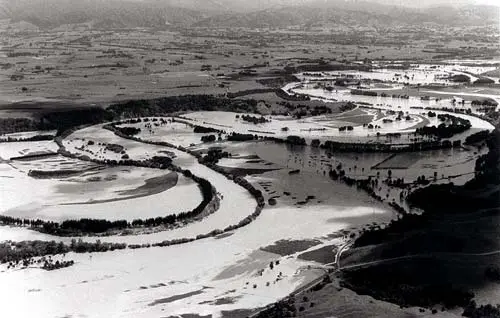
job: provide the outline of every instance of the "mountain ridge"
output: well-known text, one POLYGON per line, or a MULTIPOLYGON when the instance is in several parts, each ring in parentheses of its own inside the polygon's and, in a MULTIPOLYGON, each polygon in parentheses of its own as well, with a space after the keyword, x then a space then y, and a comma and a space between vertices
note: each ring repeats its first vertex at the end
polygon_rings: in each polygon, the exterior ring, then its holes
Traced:
POLYGON ((374 3, 365 1, 323 0, 308 1, 304 0, 295 1, 290 5, 281 5, 285 0, 268 0, 265 4, 265 9, 255 10, 256 4, 243 7, 226 5, 230 0, 145 0, 141 1, 121 0, 80 0, 76 2, 71 0, 2 0, 0 4, 0 19, 10 19, 14 24, 23 21, 44 29, 55 28, 59 26, 92 22, 92 27, 105 29, 143 27, 179 27, 230 28, 237 27, 256 28, 284 28, 292 26, 319 26, 331 24, 377 26, 390 26, 400 24, 418 25, 424 23, 432 23, 446 25, 484 25, 498 23, 500 19, 500 12, 487 6, 472 6, 419 9, 374 3))

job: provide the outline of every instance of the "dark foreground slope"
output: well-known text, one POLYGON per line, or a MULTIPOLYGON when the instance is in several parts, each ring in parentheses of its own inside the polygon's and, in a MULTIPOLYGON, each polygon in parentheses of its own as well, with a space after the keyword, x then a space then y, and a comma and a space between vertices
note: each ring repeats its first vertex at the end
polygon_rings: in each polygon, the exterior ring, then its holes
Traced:
POLYGON ((470 306, 465 314, 473 317, 473 291, 500 282, 500 172, 499 165, 500 133, 496 130, 488 140, 489 153, 477 161, 475 179, 463 186, 445 185, 435 185, 418 190, 409 197, 410 204, 424 211, 422 215, 406 215, 385 228, 364 233, 354 244, 354 248, 345 253, 341 261, 345 286, 361 294, 365 294, 403 306, 419 306, 431 308, 437 306, 447 309, 470 306))

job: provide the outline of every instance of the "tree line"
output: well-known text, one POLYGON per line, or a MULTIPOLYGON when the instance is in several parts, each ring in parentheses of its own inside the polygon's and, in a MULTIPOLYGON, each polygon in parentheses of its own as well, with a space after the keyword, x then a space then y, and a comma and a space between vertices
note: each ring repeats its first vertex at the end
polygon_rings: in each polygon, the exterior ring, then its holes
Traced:
POLYGON ((43 141, 55 139, 53 135, 45 134, 40 134, 42 135, 37 135, 30 137, 23 137, 19 138, 8 136, 8 137, 4 139, 0 137, 0 142, 22 142, 39 141, 43 141))
POLYGON ((428 126, 417 128, 416 131, 417 134, 431 136, 435 136, 441 139, 446 138, 451 138, 453 135, 461 133, 466 131, 472 127, 470 121, 462 118, 447 114, 440 114, 436 116, 442 123, 437 126, 428 126))
POLYGON ((221 133, 221 131, 220 130, 208 127, 205 127, 197 125, 194 128, 194 133, 221 133))
POLYGON ((484 131, 480 131, 468 136, 465 140, 465 144, 468 145, 478 143, 487 140, 487 139, 490 135, 490 132, 487 130, 482 130, 484 131))
POLYGON ((38 240, 32 241, 26 241, 16 242, 8 241, 0 243, 0 263, 9 263, 13 266, 24 260, 47 255, 51 255, 64 254, 70 252, 80 253, 95 252, 105 252, 120 249, 124 249, 128 246, 123 243, 108 243, 97 240, 95 243, 85 242, 81 239, 77 240, 73 239, 69 245, 62 242, 50 241, 42 241, 38 240))
POLYGON ((181 96, 173 96, 151 99, 143 99, 117 103, 111 105, 105 109, 98 107, 92 107, 81 109, 75 109, 64 111, 49 111, 41 114, 40 119, 36 120, 24 118, 4 118, 0 119, 0 134, 14 133, 18 132, 38 130, 58 130, 58 137, 63 132, 75 127, 85 125, 89 125, 119 120, 122 118, 143 117, 163 115, 181 111, 199 111, 204 110, 208 111, 219 110, 254 113, 258 112, 257 106, 258 101, 254 99, 234 99, 211 95, 183 95, 181 96))
POLYGON ((392 144, 386 143, 347 143, 327 140, 322 144, 320 146, 321 148, 336 152, 360 152, 358 153, 367 152, 406 152, 439 149, 444 149, 461 146, 461 141, 459 140, 452 142, 448 140, 440 141, 439 140, 433 141, 424 141, 407 144, 403 146, 399 145, 395 148, 392 144))
POLYGON ((130 127, 114 127, 118 130, 123 134, 127 135, 132 136, 139 134, 141 131, 141 129, 140 128, 130 127))
POLYGON ((239 117, 244 121, 249 122, 255 124, 262 124, 266 123, 271 122, 271 121, 267 119, 263 116, 257 116, 245 115, 241 115, 241 117, 238 115, 236 115, 236 118, 240 118, 239 117))

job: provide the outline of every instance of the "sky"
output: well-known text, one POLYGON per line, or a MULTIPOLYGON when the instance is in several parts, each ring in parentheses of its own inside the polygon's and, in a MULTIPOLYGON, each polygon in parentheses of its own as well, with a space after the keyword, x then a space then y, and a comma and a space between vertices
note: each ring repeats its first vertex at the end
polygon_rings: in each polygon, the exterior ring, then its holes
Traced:
MULTIPOLYGON (((454 6, 471 4, 484 5, 492 5, 500 7, 500 0, 343 0, 349 2, 363 1, 379 3, 391 5, 397 5, 409 7, 425 8, 426 7, 445 5, 452 5, 454 6)), ((323 1, 328 2, 339 2, 339 0, 249 0, 252 1, 259 2, 264 5, 275 4, 285 5, 290 4, 306 4, 309 2, 319 2, 323 1)), ((248 1, 246 0, 236 0, 239 1, 248 1)), ((212 0, 213 2, 217 2, 217 0, 212 0)))
POLYGON ((478 3, 476 4, 481 4, 492 5, 500 7, 500 0, 478 0, 474 2, 478 3))
MULTIPOLYGON (((433 6, 445 4, 451 5, 464 4, 470 4, 489 5, 500 6, 500 0, 344 0, 347 1, 360 1, 375 2, 387 4, 400 5, 414 7, 433 6)), ((260 2, 264 4, 276 3, 285 4, 289 3, 292 4, 298 4, 316 1, 318 0, 248 0, 252 1, 260 2)), ((219 1, 217 0, 210 0, 216 3, 219 1)), ((144 0, 134 0, 137 1, 146 1, 144 0)), ((122 0, 125 1, 131 1, 129 0, 122 0)), ((178 1, 183 1, 181 0, 175 0, 178 1)), ((330 1, 328 0, 322 0, 325 1, 330 1)), ((242 0, 235 0, 238 1, 242 0)))
POLYGON ((500 0, 367 0, 367 1, 387 4, 408 6, 411 7, 424 7, 428 6, 449 5, 474 4, 483 5, 489 5, 500 6, 500 0))

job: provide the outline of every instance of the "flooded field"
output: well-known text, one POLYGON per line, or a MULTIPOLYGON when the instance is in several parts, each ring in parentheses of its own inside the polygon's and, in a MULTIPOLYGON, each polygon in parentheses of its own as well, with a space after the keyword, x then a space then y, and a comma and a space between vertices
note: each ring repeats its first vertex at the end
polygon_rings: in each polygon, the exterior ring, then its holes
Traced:
POLYGON ((155 217, 190 210, 197 206, 202 199, 198 185, 191 180, 174 172, 162 171, 151 169, 131 167, 106 167, 82 161, 55 157, 57 158, 36 161, 2 164, 0 177, 11 182, 2 182, 2 195, 6 196, 0 201, 0 214, 8 216, 55 221, 60 221, 69 219, 90 218, 117 220, 133 220, 139 218, 155 217), (51 171, 51 177, 32 177, 27 174, 35 169, 39 171, 51 171), (27 197, 18 192, 15 187, 23 186, 33 189, 27 197), (168 197, 180 200, 169 200, 168 197))
POLYGON ((448 177, 464 175, 463 178, 452 180, 459 185, 473 178, 473 173, 476 159, 481 155, 472 151, 452 149, 434 150, 418 152, 396 154, 384 153, 342 153, 330 154, 324 150, 297 146, 293 147, 264 143, 258 143, 248 147, 250 151, 254 151, 261 159, 272 162, 291 169, 302 169, 320 174, 326 174, 333 168, 341 164, 350 176, 361 177, 375 176, 379 173, 385 176, 390 169, 395 178, 403 178, 407 181, 412 182, 422 175, 432 179, 435 172, 439 172, 439 178, 447 179, 448 177))
POLYGON ((500 93, 491 94, 475 93, 465 89, 460 89, 465 83, 452 79, 462 75, 466 83, 472 83, 481 78, 486 78, 497 84, 500 80, 499 76, 480 75, 490 73, 498 69, 498 65, 486 66, 472 66, 463 64, 414 64, 403 69, 397 69, 377 68, 370 72, 356 71, 345 71, 310 73, 301 73, 297 75, 301 82, 288 84, 283 89, 289 93, 303 94, 324 100, 341 101, 351 101, 369 106, 390 108, 399 110, 408 111, 413 107, 428 108, 449 108, 466 109, 471 108, 474 112, 480 108, 470 104, 472 100, 490 99, 499 103, 500 99, 500 93), (378 96, 368 96, 351 94, 351 89, 359 89, 379 92, 378 96), (434 89, 427 89, 426 86, 431 86, 443 88, 448 87, 453 87, 457 88, 454 93, 434 89), (422 86, 421 89, 410 88, 410 86, 422 86), (343 82, 341 86, 334 85, 343 82), (465 99, 464 103, 460 102, 465 99))
MULTIPOLYGON (((408 64, 404 66, 393 63, 382 65, 378 65, 374 63, 374 68, 371 72, 357 71, 346 71, 324 72, 319 75, 316 73, 302 73, 297 76, 302 80, 308 81, 321 79, 322 80, 345 78, 351 80, 371 80, 375 82, 379 82, 397 84, 427 85, 431 84, 454 85, 460 84, 451 80, 453 75, 466 75, 471 83, 475 81, 484 73, 487 73, 497 69, 500 64, 488 66, 471 66, 464 63, 460 64, 408 64), (397 66, 403 66, 399 70, 397 66), (393 68, 383 68, 389 66, 393 68)), ((498 78, 491 78, 498 82, 498 78)))

